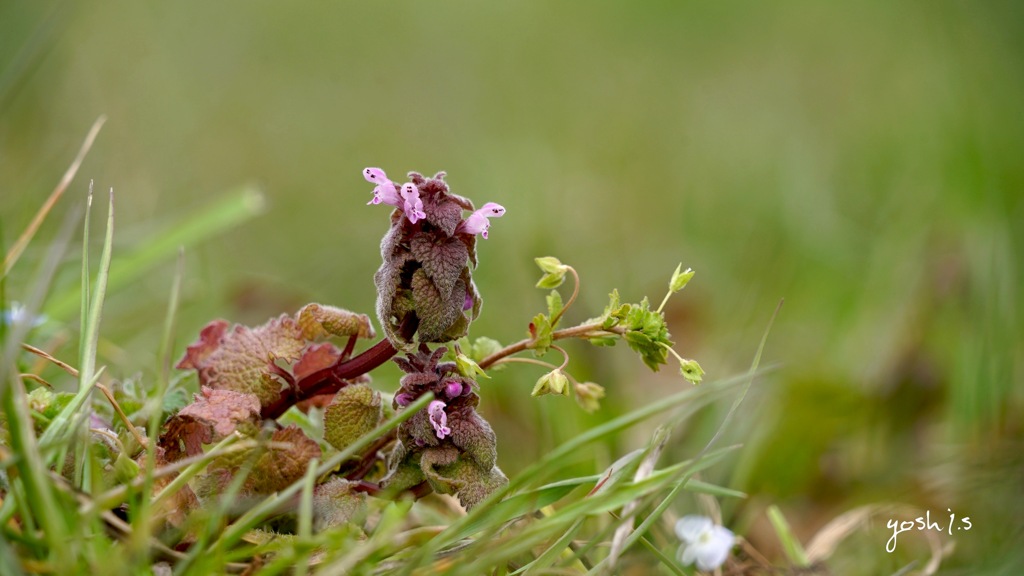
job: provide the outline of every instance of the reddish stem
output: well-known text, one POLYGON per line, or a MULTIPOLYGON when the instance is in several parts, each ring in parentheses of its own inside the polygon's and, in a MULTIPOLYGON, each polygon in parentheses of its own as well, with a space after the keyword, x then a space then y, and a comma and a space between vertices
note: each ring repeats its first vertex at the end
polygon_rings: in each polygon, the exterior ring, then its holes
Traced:
MULTIPOLYGON (((312 373, 296 382, 295 386, 284 389, 277 400, 262 409, 261 416, 265 419, 277 419, 294 404, 318 395, 336 392, 348 384, 349 380, 369 372, 383 364, 395 355, 397 351, 389 340, 385 338, 354 358, 345 361, 342 356, 336 364, 312 373)), ((409 340, 418 328, 418 317, 409 313, 399 332, 402 339, 409 340)))

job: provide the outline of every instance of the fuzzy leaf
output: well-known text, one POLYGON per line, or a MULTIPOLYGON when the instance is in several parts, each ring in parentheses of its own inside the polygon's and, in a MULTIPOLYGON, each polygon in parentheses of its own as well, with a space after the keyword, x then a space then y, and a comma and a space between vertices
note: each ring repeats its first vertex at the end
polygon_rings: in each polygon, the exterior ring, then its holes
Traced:
POLYGON ((420 322, 418 332, 418 337, 421 342, 436 341, 453 323, 462 312, 463 295, 457 295, 456 299, 442 297, 437 288, 421 268, 413 274, 412 283, 412 297, 420 322))
POLYGON ((474 409, 468 407, 453 411, 449 419, 449 425, 451 429, 451 441, 483 469, 488 469, 496 464, 497 453, 495 433, 487 421, 482 418, 474 409))
POLYGON ((456 238, 446 238, 436 241, 427 234, 417 234, 412 239, 410 245, 412 255, 422 264, 423 269, 433 282, 443 298, 448 299, 463 270, 468 264, 468 253, 466 245, 456 238))
POLYGON ((192 456, 202 453, 202 445, 216 442, 237 430, 247 435, 257 431, 260 420, 260 404, 258 398, 252 394, 240 393, 228 390, 217 390, 204 387, 195 397, 194 402, 186 406, 166 423, 159 442, 165 453, 165 458, 169 461, 174 461, 186 456, 192 456))
POLYGON ((245 484, 247 491, 258 494, 267 494, 283 490, 304 476, 310 460, 322 457, 319 445, 303 433, 296 425, 291 425, 273 432, 270 441, 276 444, 284 444, 288 447, 270 447, 258 460, 245 484))
POLYGON ((244 434, 252 434, 257 430, 260 420, 260 402, 254 395, 226 390, 203 388, 200 394, 195 395, 193 403, 188 405, 171 418, 165 425, 159 443, 168 461, 174 461, 186 456, 192 456, 202 453, 202 444, 211 444, 238 430, 244 434))
POLYGON ((216 442, 231 434, 236 430, 240 430, 244 433, 250 433, 255 430, 250 426, 258 426, 260 419, 260 405, 258 399, 254 395, 226 390, 203 388, 200 394, 195 395, 193 403, 185 407, 178 413, 176 417, 189 417, 206 423, 210 426, 213 433, 212 442, 216 442))
POLYGON ((324 439, 340 452, 377 426, 383 415, 381 395, 365 384, 348 385, 337 392, 333 400, 327 407, 324 414, 324 439))
POLYGON ((388 474, 381 482, 381 487, 398 492, 414 487, 424 481, 424 476, 417 460, 406 450, 403 441, 398 441, 388 459, 388 474))
POLYGON ((421 467, 427 480, 436 492, 444 494, 456 494, 468 510, 484 499, 495 490, 505 485, 508 480, 498 467, 482 468, 472 460, 459 457, 458 452, 449 447, 427 449, 424 453, 421 462, 421 467))
POLYGON ((299 359, 305 344, 298 325, 294 319, 285 314, 256 328, 235 325, 231 330, 226 330, 226 322, 220 320, 213 322, 203 329, 198 342, 188 347, 186 355, 178 364, 177 368, 194 368, 198 370, 200 384, 213 388, 255 394, 265 407, 279 397, 281 383, 275 375, 277 359, 292 363, 299 359))
POLYGON ((333 365, 341 358, 341 350, 329 342, 323 342, 325 343, 315 344, 307 348, 300 359, 293 367, 292 371, 294 376, 297 381, 302 379, 320 370, 333 365))
POLYGON ((361 525, 368 514, 366 493, 353 490, 355 485, 341 478, 335 478, 316 487, 313 494, 314 531, 318 533, 331 528, 349 524, 361 525))
POLYGON ((434 196, 432 201, 424 200, 424 211, 427 217, 427 221, 434 225, 446 235, 450 237, 454 235, 458 226, 462 221, 462 217, 463 207, 445 194, 434 196))
POLYGON ((207 358, 217 350, 224 335, 230 325, 228 321, 221 319, 209 322, 201 331, 198 341, 187 347, 185 355, 175 367, 179 369, 194 369, 198 370, 204 365, 207 358))
POLYGON ((423 450, 420 461, 421 470, 434 491, 443 494, 453 494, 461 487, 460 483, 448 477, 444 469, 453 464, 459 459, 459 450, 450 445, 431 447, 423 450))
POLYGON ((464 478, 464 486, 459 490, 458 495, 460 502, 468 511, 495 491, 508 484, 508 479, 499 468, 495 466, 486 471, 469 462, 460 461, 452 472, 453 476, 464 478))
POLYGON ((356 336, 360 338, 375 338, 375 333, 367 315, 354 313, 337 307, 311 303, 303 307, 296 315, 297 322, 304 338, 310 340, 333 336, 356 336))

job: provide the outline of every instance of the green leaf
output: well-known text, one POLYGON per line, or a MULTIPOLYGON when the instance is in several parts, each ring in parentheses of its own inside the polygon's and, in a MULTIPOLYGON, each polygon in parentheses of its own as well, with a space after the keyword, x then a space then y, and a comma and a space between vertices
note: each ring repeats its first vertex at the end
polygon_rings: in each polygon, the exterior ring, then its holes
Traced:
POLYGON ((562 264, 557 258, 548 256, 550 257, 539 257, 534 259, 536 263, 542 271, 548 274, 559 274, 563 275, 567 272, 568 268, 567 266, 562 264))
POLYGON ((607 330, 618 325, 620 321, 624 318, 629 309, 629 305, 622 305, 620 302, 620 297, 616 288, 609 295, 609 303, 604 310, 601 319, 603 320, 601 328, 607 330))
POLYGON ((546 298, 549 316, 551 318, 555 318, 560 316, 563 309, 563 302, 558 290, 552 290, 546 298))
POLYGON ((115 460, 113 466, 115 479, 120 483, 128 483, 134 480, 139 476, 140 468, 139 464, 130 458, 125 452, 120 452, 115 460))
POLYGON ((531 340, 526 348, 532 349, 537 357, 543 356, 548 350, 552 344, 552 328, 549 318, 542 314, 538 314, 529 325, 529 333, 531 340))
POLYGON ((349 384, 337 392, 331 402, 326 408, 324 414, 324 440, 339 450, 343 450, 376 427, 383 418, 383 411, 380 393, 375 391, 366 384, 349 384))
POLYGON ((536 288, 547 289, 558 288, 564 281, 564 274, 560 275, 554 274, 545 274, 536 284, 536 288))
POLYGON ((478 362, 491 355, 501 350, 502 346, 500 342, 494 339, 486 337, 478 337, 473 343, 471 347, 470 357, 474 360, 478 362))
POLYGON ((664 317, 660 312, 650 310, 648 301, 645 297, 639 304, 624 305, 617 311, 612 316, 622 318, 622 323, 627 330, 624 337, 632 349, 640 354, 644 363, 654 371, 658 371, 659 365, 667 363, 667 349, 672 345, 664 317))
POLYGON ((464 354, 457 354, 455 360, 458 372, 463 376, 467 378, 474 379, 478 376, 489 379, 490 378, 482 368, 475 361, 464 354))

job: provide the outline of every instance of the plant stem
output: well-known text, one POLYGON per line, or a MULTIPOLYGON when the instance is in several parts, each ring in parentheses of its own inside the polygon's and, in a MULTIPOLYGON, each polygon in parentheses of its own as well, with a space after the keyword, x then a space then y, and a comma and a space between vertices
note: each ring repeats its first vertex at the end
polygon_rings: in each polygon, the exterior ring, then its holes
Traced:
MULTIPOLYGON (((552 340, 576 337, 591 337, 606 334, 623 334, 626 330, 618 326, 608 330, 602 329, 600 322, 599 323, 585 324, 552 332, 552 340)), ((502 359, 509 356, 526 350, 534 339, 525 339, 500 350, 483 359, 479 364, 482 369, 486 369, 502 359)))
POLYGON ((568 269, 572 274, 574 278, 574 289, 572 295, 555 317, 551 319, 551 325, 554 327, 564 314, 571 306, 575 301, 578 295, 580 286, 580 281, 577 271, 571 266, 567 266, 568 269))
MULTIPOLYGON (((333 365, 315 372, 296 382, 294 387, 284 389, 276 401, 262 409, 261 416, 265 419, 276 419, 291 407, 297 403, 317 395, 333 393, 348 385, 349 380, 372 371, 393 357, 398 351, 386 337, 373 346, 350 360, 345 360, 343 356, 333 365)), ((418 327, 419 320, 414 314, 409 314, 399 331, 401 337, 406 340, 410 339, 418 327)))

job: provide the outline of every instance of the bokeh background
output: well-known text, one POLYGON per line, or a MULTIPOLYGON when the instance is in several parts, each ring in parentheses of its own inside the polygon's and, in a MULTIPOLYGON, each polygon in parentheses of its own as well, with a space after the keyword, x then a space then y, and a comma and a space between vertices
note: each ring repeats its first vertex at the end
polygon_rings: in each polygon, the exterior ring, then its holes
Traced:
MULTIPOLYGON (((900 502, 936 516, 971 516, 973 529, 946 539, 956 545, 944 565, 948 573, 1015 573, 1024 539, 1024 350, 1021 301, 1024 201, 1024 5, 1015 2, 781 3, 586 2, 84 3, 0 2, 0 217, 4 246, 12 243, 56 184, 97 116, 108 118, 78 177, 6 284, 7 297, 23 301, 62 216, 83 203, 89 183, 116 192, 115 270, 135 249, 249 185, 261 190, 262 214, 187 249, 177 350, 216 316, 253 324, 314 300, 372 313, 379 241, 388 220, 359 171, 377 165, 399 180, 405 171, 446 172, 453 191, 509 210, 491 229, 476 277, 486 305, 471 334, 510 342, 523 338, 529 318, 545 306, 532 257, 552 254, 577 268, 584 283, 570 322, 598 315, 614 287, 628 300, 661 300, 671 271, 680 261, 698 275, 665 309, 680 354, 698 359, 712 380, 745 372, 778 300, 786 300, 768 340, 764 361, 775 368, 758 379, 722 441, 745 446, 704 478, 751 494, 745 501, 722 501, 724 521, 770 557, 779 557, 763 511, 776 503, 804 540, 841 512, 867 503, 900 502)), ((623 346, 610 350, 570 343, 571 372, 608 388, 606 406, 591 417, 562 399, 528 397, 538 373, 526 365, 503 371, 485 385, 482 411, 498 429, 501 466, 511 474, 557 443, 596 423, 689 385, 671 367, 653 374, 623 346)), ((146 381, 154 367, 175 262, 171 257, 109 294, 102 330, 109 375, 146 381)), ((834 568, 891 571, 928 552, 917 532, 901 535, 898 555, 885 554, 886 518, 876 518, 871 529, 841 545, 834 568)), ((706 443, 728 407, 727 402, 702 412, 673 438, 670 458, 685 458, 706 443)), ((598 468, 646 441, 644 429, 570 463, 584 471, 598 468)), ((78 285, 78 248, 72 248, 52 290, 51 305, 78 285)), ((73 357, 76 307, 56 314, 72 335, 65 351, 73 357)), ((396 373, 387 367, 375 379, 384 390, 396 373)), ((695 510, 695 501, 680 499, 677 514, 695 510)))

